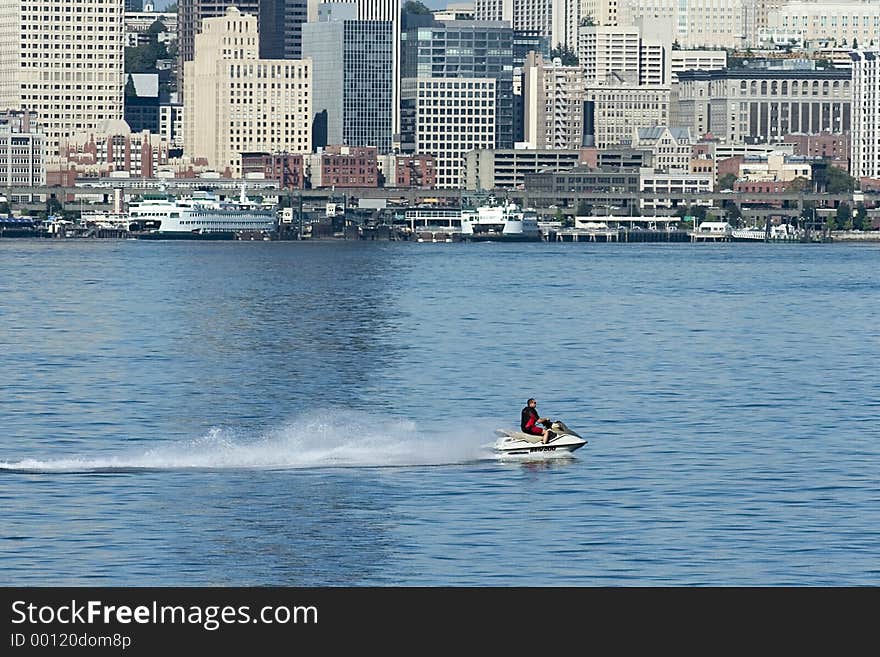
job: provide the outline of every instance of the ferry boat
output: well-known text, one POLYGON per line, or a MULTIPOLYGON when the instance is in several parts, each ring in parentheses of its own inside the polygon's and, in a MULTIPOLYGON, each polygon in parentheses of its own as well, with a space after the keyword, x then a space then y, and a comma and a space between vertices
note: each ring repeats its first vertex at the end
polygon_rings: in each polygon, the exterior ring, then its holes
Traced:
POLYGON ((537 215, 533 210, 523 210, 513 203, 506 203, 502 205, 491 205, 478 207, 474 209, 464 209, 461 213, 461 232, 463 239, 471 241, 541 241, 544 237, 538 224, 537 215))
POLYGON ((274 210, 262 206, 247 199, 243 188, 239 201, 221 201, 214 195, 204 192, 196 192, 193 196, 171 200, 167 198, 146 199, 130 205, 129 212, 130 222, 159 224, 157 229, 139 236, 143 239, 233 239, 237 233, 273 232, 276 228, 276 218, 274 210))
POLYGON ((800 238, 796 230, 788 224, 782 224, 780 225, 771 225, 769 231, 765 228, 755 226, 739 229, 732 230, 732 240, 737 242, 744 241, 793 241, 800 238))

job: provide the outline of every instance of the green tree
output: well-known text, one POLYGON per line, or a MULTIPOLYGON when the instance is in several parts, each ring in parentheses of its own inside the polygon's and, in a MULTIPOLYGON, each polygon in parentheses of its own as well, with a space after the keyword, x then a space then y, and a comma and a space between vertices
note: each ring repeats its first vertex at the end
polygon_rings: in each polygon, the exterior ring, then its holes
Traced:
POLYGON ((836 212, 836 223, 844 229, 847 230, 852 230, 852 212, 849 204, 845 202, 841 202, 838 206, 836 212))
POLYGON ((596 25, 592 15, 588 15, 582 18, 579 23, 579 26, 587 27, 596 25))
POLYGON ((577 216, 588 216, 592 214, 592 206, 583 199, 578 202, 578 203, 576 212, 577 216))
POLYGON ((742 212, 739 206, 734 201, 725 201, 725 206, 727 220, 731 225, 738 226, 741 224, 742 218, 742 212))
POLYGON ((57 198, 53 196, 48 196, 46 203, 46 211, 47 215, 56 214, 62 211, 63 207, 61 203, 57 198))
POLYGON ((807 221, 811 221, 814 218, 815 202, 811 201, 805 201, 800 215, 801 218, 807 221))
POLYGON ((727 173, 718 179, 718 190, 733 189, 734 184, 737 180, 737 176, 731 173, 727 173))
POLYGON ((855 228, 859 230, 869 230, 870 228, 867 218, 867 210, 864 202, 859 201, 857 205, 854 213, 853 223, 855 228))
POLYGON ((0 214, 5 215, 9 215, 11 212, 10 204, 6 201, 2 201, 4 202, 0 202, 0 214))
POLYGON ((831 194, 839 194, 853 191, 855 184, 855 179, 842 169, 834 166, 828 166, 826 174, 826 191, 831 194))
POLYGON ((808 190, 810 182, 806 178, 799 176, 794 179, 789 186, 792 191, 804 191, 808 190))
POLYGON ((561 59, 562 65, 567 66, 576 66, 579 62, 576 52, 573 50, 560 45, 555 48, 550 51, 550 59, 559 58, 561 59))
POLYGON ((428 7, 418 0, 407 0, 404 5, 404 13, 419 15, 430 15, 432 12, 428 7))

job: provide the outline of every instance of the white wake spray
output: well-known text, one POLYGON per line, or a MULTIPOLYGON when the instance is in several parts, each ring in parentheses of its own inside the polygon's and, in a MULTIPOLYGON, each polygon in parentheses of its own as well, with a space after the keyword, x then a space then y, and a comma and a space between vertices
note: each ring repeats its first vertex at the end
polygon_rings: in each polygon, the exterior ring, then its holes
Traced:
POLYGON ((36 472, 88 472, 108 470, 159 469, 281 469, 327 467, 368 467, 422 465, 443 465, 470 462, 491 457, 492 430, 488 422, 484 428, 472 423, 454 432, 419 428, 414 422, 354 411, 330 410, 299 416, 282 426, 257 435, 226 428, 214 428, 202 437, 185 441, 154 442, 149 448, 125 449, 115 454, 97 455, 80 454, 43 459, 29 458, 16 461, 0 461, 0 470, 36 472))

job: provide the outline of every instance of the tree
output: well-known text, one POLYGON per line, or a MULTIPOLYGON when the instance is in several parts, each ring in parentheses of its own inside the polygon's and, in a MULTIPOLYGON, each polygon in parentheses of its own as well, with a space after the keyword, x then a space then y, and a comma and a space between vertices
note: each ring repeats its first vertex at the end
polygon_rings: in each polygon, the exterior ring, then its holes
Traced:
POLYGON ((592 214, 592 206, 582 199, 578 203, 576 212, 577 216, 588 216, 592 214))
POLYGON ((854 214, 854 219, 853 223, 855 228, 859 230, 869 230, 870 226, 867 220, 867 210, 864 202, 860 201, 857 205, 854 214))
POLYGON ((407 0, 404 5, 404 13, 419 15, 430 15, 432 12, 428 7, 418 0, 407 0))
POLYGON ((826 176, 826 191, 831 194, 836 194, 849 192, 853 191, 855 184, 855 179, 842 169, 834 166, 828 166, 826 176))
POLYGON ((576 52, 559 44, 556 48, 551 50, 550 55, 550 59, 561 58, 562 65, 567 66, 576 66, 579 62, 576 52))
POLYGON ((51 215, 59 213, 62 209, 62 205, 60 201, 54 196, 48 196, 46 203, 46 211, 47 215, 51 215))
POLYGON ((734 184, 737 180, 737 176, 732 173, 727 173, 718 179, 718 190, 733 189, 734 184))
POLYGON ((811 201, 805 201, 801 212, 800 217, 805 220, 812 220, 814 216, 815 202, 811 201))
POLYGON ((836 223, 844 229, 847 230, 852 230, 852 212, 849 204, 845 202, 841 202, 837 207, 836 216, 836 223))
POLYGON ((739 206, 734 201, 725 201, 725 206, 727 221, 733 225, 738 226, 741 224, 742 216, 742 212, 739 206))
POLYGON ((585 27, 594 26, 596 25, 592 15, 588 15, 582 18, 579 23, 579 26, 585 27))
POLYGON ((809 187, 809 181, 805 178, 801 176, 797 176, 791 183, 789 188, 793 191, 806 191, 809 187))

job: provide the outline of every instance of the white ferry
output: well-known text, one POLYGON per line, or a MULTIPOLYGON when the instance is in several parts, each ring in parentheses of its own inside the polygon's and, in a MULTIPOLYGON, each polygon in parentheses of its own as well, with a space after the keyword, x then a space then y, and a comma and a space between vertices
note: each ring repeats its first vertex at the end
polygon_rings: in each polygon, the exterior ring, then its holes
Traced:
POLYGON ((513 203, 507 203, 503 205, 482 206, 475 209, 464 209, 461 213, 461 231, 464 239, 472 241, 542 241, 542 233, 538 224, 537 215, 533 210, 523 210, 513 203))
POLYGON ((779 225, 771 225, 768 233, 767 229, 762 227, 754 226, 741 229, 734 229, 732 232, 733 241, 793 241, 799 238, 798 232, 790 224, 783 224, 779 225))
POLYGON ((243 191, 239 201, 219 201, 215 195, 204 192, 196 192, 193 196, 171 200, 167 198, 148 199, 132 204, 129 209, 129 220, 144 225, 158 223, 158 228, 148 235, 157 238, 190 238, 202 236, 217 239, 243 232, 270 232, 276 229, 276 218, 274 210, 249 201, 243 191))
POLYGON ((418 237, 418 241, 448 242, 465 240, 470 241, 541 241, 544 235, 538 222, 536 212, 531 209, 523 210, 511 202, 503 205, 487 205, 472 209, 425 207, 410 208, 405 211, 405 218, 411 233, 418 237))

